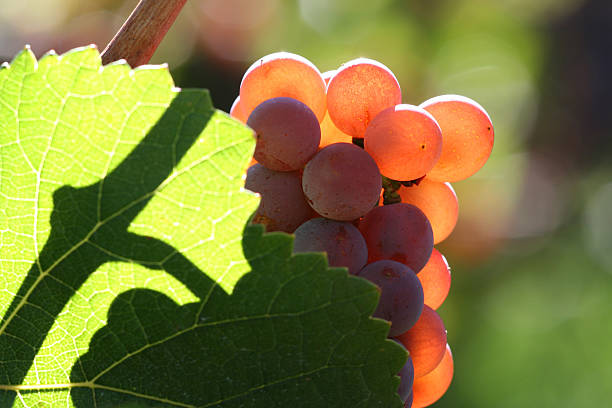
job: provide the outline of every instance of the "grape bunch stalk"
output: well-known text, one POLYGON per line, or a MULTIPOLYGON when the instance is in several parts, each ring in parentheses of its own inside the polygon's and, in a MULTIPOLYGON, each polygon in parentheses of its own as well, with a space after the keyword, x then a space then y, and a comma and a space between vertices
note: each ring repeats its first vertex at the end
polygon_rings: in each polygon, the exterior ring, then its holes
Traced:
POLYGON ((380 300, 373 316, 390 322, 389 337, 407 349, 409 357, 399 374, 401 380, 398 392, 406 407, 420 408, 433 404, 447 391, 453 375, 453 360, 444 323, 436 311, 448 294, 451 281, 450 269, 445 257, 433 246, 449 237, 458 219, 458 200, 450 182, 462 180, 476 173, 488 159, 493 147, 494 133, 490 117, 478 103, 464 96, 444 95, 432 98, 417 106, 403 103, 399 83, 391 70, 378 61, 360 58, 345 63, 336 70, 321 73, 313 63, 301 56, 281 51, 261 58, 246 71, 230 114, 253 129, 256 139, 253 161, 247 172, 245 187, 261 195, 261 202, 251 222, 263 224, 267 232, 278 231, 294 234, 294 252, 325 252, 330 266, 347 268, 349 273, 366 279, 380 287, 380 300))

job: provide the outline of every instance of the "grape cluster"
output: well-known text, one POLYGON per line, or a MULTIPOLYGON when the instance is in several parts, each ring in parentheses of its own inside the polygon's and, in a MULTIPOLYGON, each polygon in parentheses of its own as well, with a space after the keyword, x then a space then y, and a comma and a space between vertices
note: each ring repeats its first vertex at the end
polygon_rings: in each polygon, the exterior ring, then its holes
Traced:
POLYGON ((262 199, 252 221, 264 225, 267 231, 282 231, 295 234, 294 252, 326 252, 330 266, 346 267, 350 273, 367 279, 380 288, 380 301, 373 315, 391 322, 389 336, 407 349, 410 357, 400 372, 401 383, 398 392, 407 407, 423 407, 433 404, 447 391, 453 375, 453 362, 444 323, 436 311, 448 294, 451 280, 450 269, 443 255, 433 246, 447 238, 457 222, 458 206, 456 194, 449 183, 467 178, 483 167, 492 150, 494 133, 490 118, 483 108, 471 99, 456 95, 445 95, 432 98, 417 106, 402 103, 399 83, 391 71, 378 61, 362 58, 345 63, 338 70, 321 73, 310 61, 298 55, 282 52, 263 57, 249 68, 242 79, 240 93, 229 114, 253 128, 257 140, 253 161, 247 173, 246 188, 260 194, 262 199))

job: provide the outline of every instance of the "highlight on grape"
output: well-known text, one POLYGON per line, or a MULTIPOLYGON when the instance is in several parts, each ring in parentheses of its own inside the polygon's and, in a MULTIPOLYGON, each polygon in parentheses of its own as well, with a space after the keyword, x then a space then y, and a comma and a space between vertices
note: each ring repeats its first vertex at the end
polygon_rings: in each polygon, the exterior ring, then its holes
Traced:
POLYGON ((491 119, 483 107, 467 97, 458 95, 436 96, 418 105, 402 102, 400 85, 392 71, 380 62, 365 58, 351 60, 335 70, 322 73, 304 57, 286 52, 269 54, 255 62, 245 73, 230 115, 251 127, 256 137, 255 155, 247 174, 245 188, 261 194, 261 202, 251 222, 263 224, 267 232, 280 231, 295 234, 294 252, 326 252, 330 266, 347 268, 349 273, 369 280, 380 288, 379 304, 373 316, 390 322, 389 337, 406 348, 410 356, 400 372, 399 394, 406 407, 426 407, 440 399, 450 385, 453 374, 453 363, 444 323, 436 310, 445 300, 451 285, 450 268, 444 256, 434 246, 450 236, 458 218, 458 199, 450 183, 470 177, 484 165, 493 150, 494 134, 491 119))

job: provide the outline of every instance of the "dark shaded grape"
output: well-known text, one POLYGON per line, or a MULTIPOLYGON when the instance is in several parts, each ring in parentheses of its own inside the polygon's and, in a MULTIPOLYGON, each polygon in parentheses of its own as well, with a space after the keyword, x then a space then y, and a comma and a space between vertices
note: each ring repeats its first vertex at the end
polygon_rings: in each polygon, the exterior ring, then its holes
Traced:
POLYGON ((316 212, 327 218, 343 221, 349 221, 357 219, 367 213, 378 201, 382 184, 381 176, 375 162, 365 151, 350 143, 336 143, 327 146, 322 149, 309 161, 304 170, 302 183, 303 189, 309 203, 316 212))
MULTIPOLYGON (((406 362, 398 374, 401 380, 400 385, 398 389, 398 393, 402 401, 407 401, 407 399, 412 393, 412 388, 414 380, 414 368, 411 357, 409 355, 406 362)), ((395 342, 405 348, 403 344, 397 339, 393 339, 395 342)))
POLYGON ((404 404, 404 408, 411 408, 413 404, 413 391, 411 387, 409 394, 405 400, 404 404))
POLYGON ((409 330, 417 321, 423 309, 424 296, 421 284, 415 273, 405 265, 391 260, 383 260, 366 265, 357 275, 365 278, 378 286, 381 290, 378 306, 373 315, 391 322, 389 336, 396 336, 409 330))
POLYGON ((411 268, 417 274, 427 262, 432 252, 433 246, 433 234, 431 226, 423 212, 413 205, 400 203, 376 207, 366 214, 359 224, 359 228, 365 238, 368 248, 368 262, 373 262, 384 259, 390 259, 403 263, 411 268))
POLYGON ((299 226, 295 232, 294 248, 294 252, 314 252, 323 251, 327 252, 328 261, 330 266, 343 266, 348 268, 349 273, 353 274, 357 274, 367 261, 367 247, 362 235, 356 227, 350 223, 331 220, 323 218, 314 218, 299 226))
POLYGON ((266 168, 260 164, 255 164, 248 169, 245 187, 261 195, 261 201, 253 219, 254 223, 263 224, 268 232, 275 231, 282 231, 292 233, 299 225, 316 215, 307 203, 301 188, 301 180, 298 172, 277 172, 266 168))
POLYGON ((310 108, 298 100, 287 97, 278 97, 264 101, 254 109, 248 118, 247 123, 256 133, 257 143, 253 157, 267 168, 277 171, 292 171, 301 169, 312 156, 317 152, 320 141, 321 131, 317 118, 310 108))

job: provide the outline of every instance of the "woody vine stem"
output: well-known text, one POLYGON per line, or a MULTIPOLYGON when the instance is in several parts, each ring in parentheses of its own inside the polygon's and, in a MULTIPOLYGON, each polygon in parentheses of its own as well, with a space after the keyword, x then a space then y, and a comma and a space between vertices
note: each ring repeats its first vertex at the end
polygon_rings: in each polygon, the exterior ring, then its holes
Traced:
POLYGON ((120 29, 101 54, 102 64, 107 64, 123 58, 132 68, 148 63, 157 48, 185 4, 187 0, 141 0, 120 29))

